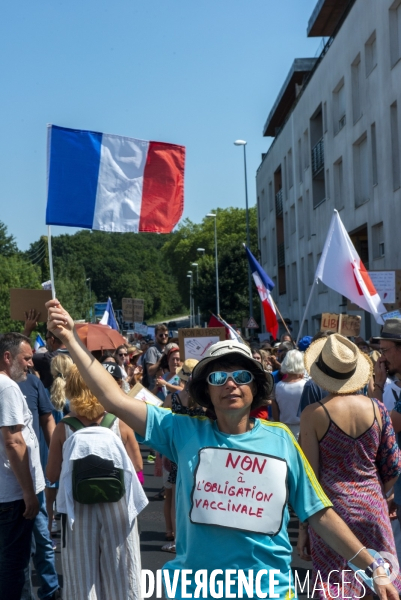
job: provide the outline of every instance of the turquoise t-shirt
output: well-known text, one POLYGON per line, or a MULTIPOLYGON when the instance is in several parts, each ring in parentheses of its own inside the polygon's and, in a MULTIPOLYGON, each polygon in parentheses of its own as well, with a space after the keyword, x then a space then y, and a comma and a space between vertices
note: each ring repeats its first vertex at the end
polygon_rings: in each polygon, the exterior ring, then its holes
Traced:
MULTIPOLYGON (((220 432, 217 423, 205 417, 192 417, 173 413, 169 410, 148 405, 147 422, 145 438, 137 435, 138 442, 147 443, 179 465, 176 487, 176 512, 177 526, 176 557, 165 565, 173 582, 174 570, 190 569, 193 574, 186 577, 192 581, 186 592, 194 596, 195 586, 194 571, 207 570, 209 575, 213 570, 221 569, 224 574, 216 578, 224 581, 225 570, 234 570, 230 580, 236 580, 236 571, 244 570, 246 578, 252 568, 255 581, 259 570, 279 570, 273 576, 277 583, 273 590, 282 598, 288 597, 290 564, 292 549, 287 532, 289 518, 288 501, 302 522, 331 504, 317 481, 313 471, 289 429, 283 424, 255 419, 253 430, 243 434, 233 435, 220 432)), ((263 575, 260 581, 260 589, 269 595, 269 575, 263 575)), ((174 597, 182 599, 180 577, 174 597)), ((231 593, 236 593, 236 584, 231 589, 231 593)))

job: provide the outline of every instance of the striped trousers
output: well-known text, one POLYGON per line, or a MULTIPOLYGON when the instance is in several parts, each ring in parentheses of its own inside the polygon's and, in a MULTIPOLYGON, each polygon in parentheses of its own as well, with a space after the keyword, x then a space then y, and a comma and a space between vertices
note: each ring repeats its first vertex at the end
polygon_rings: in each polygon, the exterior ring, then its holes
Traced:
POLYGON ((136 518, 132 527, 129 526, 126 500, 124 496, 119 502, 86 505, 75 502, 74 506, 75 516, 73 531, 66 523, 66 547, 62 547, 63 589, 63 598, 70 600, 142 600, 140 588, 141 571, 140 545, 136 518))

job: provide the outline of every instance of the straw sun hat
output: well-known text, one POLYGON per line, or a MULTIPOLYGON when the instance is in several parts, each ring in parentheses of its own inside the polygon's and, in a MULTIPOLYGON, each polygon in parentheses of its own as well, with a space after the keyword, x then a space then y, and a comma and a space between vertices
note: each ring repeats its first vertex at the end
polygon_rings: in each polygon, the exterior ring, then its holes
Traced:
POLYGON ((339 334, 333 334, 326 338, 318 339, 309 346, 304 356, 305 366, 312 379, 321 387, 327 391, 332 393, 351 394, 364 387, 372 375, 372 363, 368 356, 360 351, 354 343, 339 334))

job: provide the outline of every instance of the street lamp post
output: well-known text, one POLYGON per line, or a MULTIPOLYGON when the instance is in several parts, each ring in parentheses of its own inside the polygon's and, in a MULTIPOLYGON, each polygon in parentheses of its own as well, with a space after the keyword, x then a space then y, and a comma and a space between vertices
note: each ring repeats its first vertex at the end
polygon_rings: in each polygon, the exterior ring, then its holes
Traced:
POLYGON ((187 273, 187 277, 190 278, 190 327, 193 327, 194 323, 193 312, 193 302, 192 298, 193 294, 192 291, 193 275, 192 271, 188 271, 187 273))
MULTIPOLYGON (((248 197, 247 175, 246 154, 246 146, 247 142, 243 140, 236 140, 233 145, 239 146, 243 146, 244 154, 244 164, 245 186, 246 212, 246 231, 247 245, 250 250, 250 241, 249 220, 248 197)), ((253 318, 253 308, 252 291, 252 287, 251 272, 249 262, 248 263, 248 277, 249 299, 249 307, 250 317, 253 318)))
POLYGON ((221 314, 220 313, 219 287, 218 264, 217 240, 217 215, 213 213, 210 213, 205 216, 209 218, 214 218, 215 241, 215 258, 216 280, 216 297, 217 315, 221 314))
MULTIPOLYGON (((192 265, 190 266, 194 266, 196 267, 197 281, 197 288, 198 292, 197 297, 199 294, 199 274, 198 263, 194 262, 190 264, 192 265)), ((199 327, 200 325, 200 318, 199 303, 197 308, 198 322, 199 327)), ((195 310, 194 312, 195 315, 195 310)), ((194 308, 195 309, 195 305, 194 308)))

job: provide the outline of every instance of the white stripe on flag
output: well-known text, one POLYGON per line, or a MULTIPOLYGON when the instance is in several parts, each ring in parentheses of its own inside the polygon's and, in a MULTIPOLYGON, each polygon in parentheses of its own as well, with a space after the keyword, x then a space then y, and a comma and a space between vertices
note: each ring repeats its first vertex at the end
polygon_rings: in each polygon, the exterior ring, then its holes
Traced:
POLYGON ((142 200, 143 178, 150 142, 106 134, 102 135, 101 152, 95 209, 93 223, 93 229, 124 232, 129 231, 138 232, 142 200))

